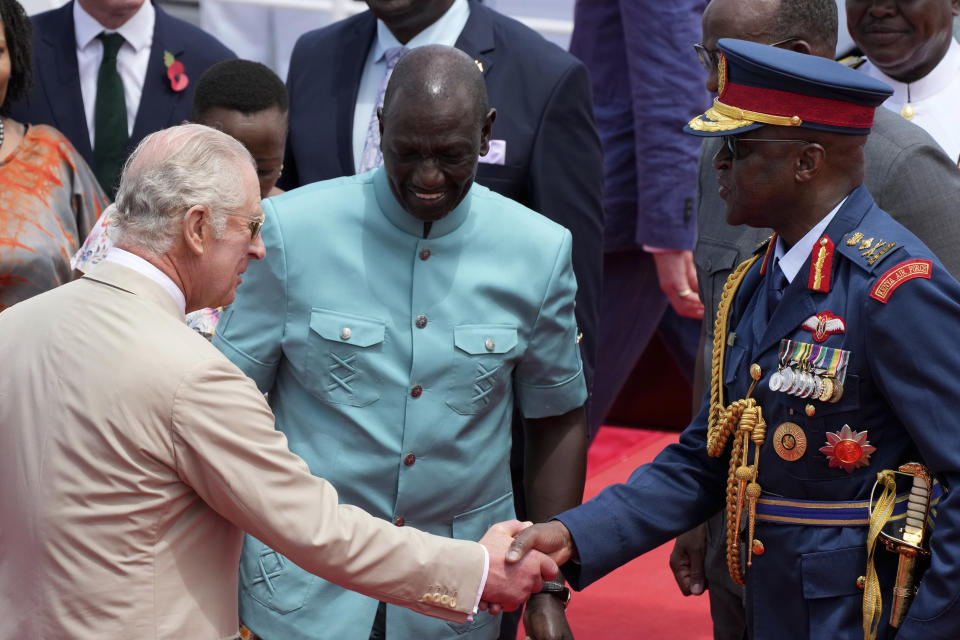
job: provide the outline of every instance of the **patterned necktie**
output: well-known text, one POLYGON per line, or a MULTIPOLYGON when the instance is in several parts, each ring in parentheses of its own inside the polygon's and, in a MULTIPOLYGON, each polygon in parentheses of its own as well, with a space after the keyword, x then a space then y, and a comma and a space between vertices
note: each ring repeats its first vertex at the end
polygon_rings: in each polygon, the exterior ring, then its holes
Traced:
POLYGON ((768 317, 772 315, 775 308, 782 298, 785 289, 789 283, 779 264, 778 260, 774 266, 772 273, 770 294, 768 297, 768 317))
POLYGON ((123 82, 117 70, 117 54, 125 40, 119 33, 108 34, 104 32, 97 36, 103 43, 103 58, 99 69, 94 116, 94 158, 95 172, 100 184, 112 200, 115 196, 128 142, 128 124, 123 82))
POLYGON ((380 147, 379 121, 377 117, 377 108, 382 106, 386 88, 395 66, 402 56, 408 49, 402 46, 387 49, 384 54, 386 65, 386 71, 378 95, 369 124, 359 164, 357 173, 363 173, 382 164, 382 155, 380 147))

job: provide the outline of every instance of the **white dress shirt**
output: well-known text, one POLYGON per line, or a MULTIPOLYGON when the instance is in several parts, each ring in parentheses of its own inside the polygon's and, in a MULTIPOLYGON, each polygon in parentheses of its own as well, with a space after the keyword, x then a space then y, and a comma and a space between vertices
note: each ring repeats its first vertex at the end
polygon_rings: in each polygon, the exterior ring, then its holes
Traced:
POLYGON ((815 244, 846 200, 846 196, 825 216, 796 243, 787 251, 782 240, 778 234, 774 255, 774 264, 778 264, 788 282, 792 283, 801 268, 811 254, 815 244))
POLYGON ((467 0, 455 0, 449 9, 436 21, 402 46, 382 21, 378 19, 376 36, 363 68, 355 108, 353 127, 353 155, 356 167, 362 156, 370 120, 377 106, 377 100, 386 70, 385 53, 390 48, 404 46, 410 49, 427 45, 441 45, 454 46, 469 18, 469 6, 467 0))
POLYGON ((73 9, 78 68, 85 115, 92 149, 95 141, 95 128, 94 117, 99 69, 103 56, 103 43, 96 37, 103 31, 120 33, 125 40, 118 53, 117 69, 123 83, 128 125, 128 135, 132 135, 134 125, 144 85, 152 45, 155 20, 155 10, 150 0, 145 0, 139 10, 117 30, 107 30, 82 8, 79 2, 74 2, 73 9))
POLYGON ((914 113, 909 120, 927 131, 956 164, 960 159, 960 126, 957 121, 957 114, 960 110, 960 44, 952 39, 947 52, 935 68, 922 78, 914 82, 904 83, 889 77, 868 60, 858 69, 890 85, 894 90, 894 94, 884 102, 883 106, 902 115, 907 104, 914 113))
POLYGON ((179 307, 181 312, 185 314, 185 297, 183 293, 170 277, 157 267, 141 257, 117 247, 113 245, 103 260, 116 263, 133 270, 158 284, 169 293, 179 307))

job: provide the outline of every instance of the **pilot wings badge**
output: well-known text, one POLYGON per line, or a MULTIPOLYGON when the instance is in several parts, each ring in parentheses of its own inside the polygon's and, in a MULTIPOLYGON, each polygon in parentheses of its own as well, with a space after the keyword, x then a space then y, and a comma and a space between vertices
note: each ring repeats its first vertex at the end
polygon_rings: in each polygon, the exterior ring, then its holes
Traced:
POLYGON ((810 317, 802 323, 802 328, 812 333, 813 339, 817 342, 824 342, 829 336, 834 334, 845 333, 845 323, 842 318, 834 315, 829 311, 824 311, 816 315, 810 317))

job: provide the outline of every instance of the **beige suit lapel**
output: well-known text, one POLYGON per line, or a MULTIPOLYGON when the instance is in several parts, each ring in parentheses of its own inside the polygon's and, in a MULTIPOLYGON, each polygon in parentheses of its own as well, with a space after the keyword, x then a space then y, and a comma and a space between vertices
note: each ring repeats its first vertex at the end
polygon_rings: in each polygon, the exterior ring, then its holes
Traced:
POLYGON ((107 285, 130 293, 156 305, 182 322, 185 322, 184 315, 177 304, 168 292, 157 283, 145 276, 129 268, 116 263, 105 260, 93 267, 88 273, 84 275, 83 279, 102 283, 107 285))

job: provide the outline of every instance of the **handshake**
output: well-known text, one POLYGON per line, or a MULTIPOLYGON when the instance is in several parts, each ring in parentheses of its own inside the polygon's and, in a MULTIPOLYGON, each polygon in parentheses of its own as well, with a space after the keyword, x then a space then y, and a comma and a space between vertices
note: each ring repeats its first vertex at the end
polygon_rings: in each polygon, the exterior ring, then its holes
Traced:
POLYGON ((566 527, 558 521, 536 524, 511 520, 493 525, 479 542, 487 549, 489 556, 489 569, 479 608, 497 615, 501 610, 512 611, 524 603, 530 595, 541 591, 544 582, 554 580, 559 574, 559 566, 567 562, 575 553, 572 540, 566 527))

